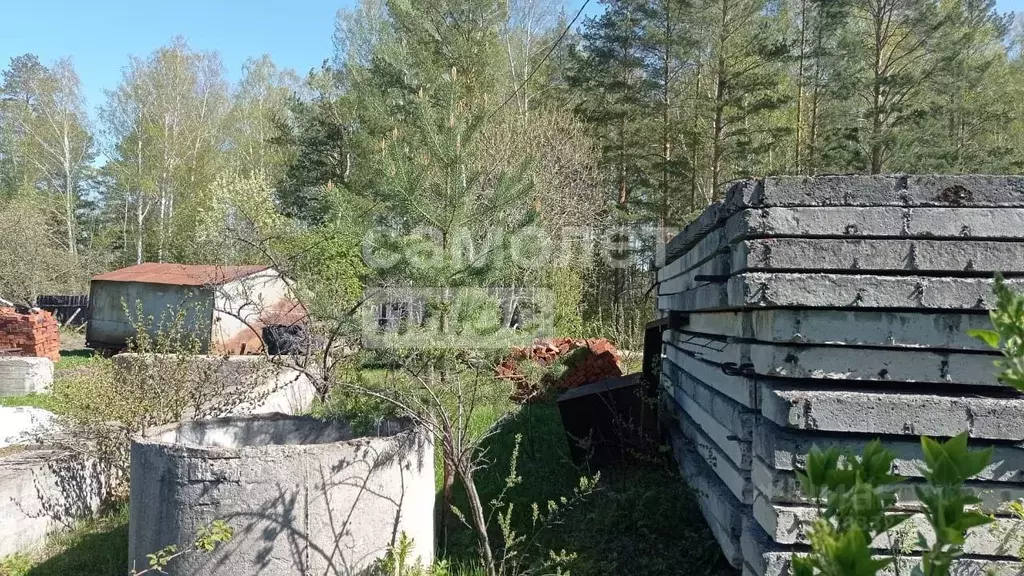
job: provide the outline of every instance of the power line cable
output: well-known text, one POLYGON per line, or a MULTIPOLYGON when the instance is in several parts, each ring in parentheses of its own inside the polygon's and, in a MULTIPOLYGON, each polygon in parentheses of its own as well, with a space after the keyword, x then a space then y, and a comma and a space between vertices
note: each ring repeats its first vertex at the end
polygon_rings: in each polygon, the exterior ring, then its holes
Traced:
POLYGON ((570 23, 564 29, 554 43, 541 60, 534 68, 524 81, 514 90, 511 95, 489 114, 485 117, 489 119, 498 112, 512 100, 527 84, 559 45, 578 20, 591 0, 585 0, 570 23))

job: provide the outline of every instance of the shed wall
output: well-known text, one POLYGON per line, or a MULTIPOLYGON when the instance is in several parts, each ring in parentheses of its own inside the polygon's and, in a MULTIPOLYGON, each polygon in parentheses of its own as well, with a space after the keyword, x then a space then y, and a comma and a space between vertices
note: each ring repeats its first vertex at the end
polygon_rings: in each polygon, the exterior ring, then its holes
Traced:
POLYGON ((268 270, 221 285, 215 290, 212 335, 215 351, 238 354, 255 351, 261 347, 261 331, 264 324, 274 323, 275 312, 289 299, 291 293, 288 283, 277 271, 268 270))
POLYGON ((91 319, 87 328, 87 341, 90 346, 97 347, 124 348, 129 338, 135 334, 135 328, 125 312, 125 304, 134 318, 138 304, 144 316, 152 316, 154 320, 151 334, 156 334, 161 316, 168 318, 183 307, 187 308, 186 325, 191 328, 202 326, 207 327, 199 336, 204 345, 203 353, 208 350, 210 339, 209 327, 213 303, 213 293, 209 288, 132 282, 116 282, 93 280, 90 290, 90 307, 91 319))

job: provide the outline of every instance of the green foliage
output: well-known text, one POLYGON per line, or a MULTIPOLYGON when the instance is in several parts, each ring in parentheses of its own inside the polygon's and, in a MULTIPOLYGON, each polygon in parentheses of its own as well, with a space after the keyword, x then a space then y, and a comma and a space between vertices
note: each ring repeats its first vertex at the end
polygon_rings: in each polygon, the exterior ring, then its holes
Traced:
POLYGON ((221 377, 221 370, 228 358, 204 355, 208 343, 198 335, 203 333, 202 307, 184 305, 163 310, 158 318, 146 314, 139 303, 134 311, 124 310, 135 332, 128 342, 129 355, 119 355, 110 359, 94 358, 85 368, 64 373, 54 381, 52 400, 62 427, 70 433, 55 436, 54 442, 74 451, 91 455, 114 470, 112 491, 126 490, 129 479, 129 449, 132 436, 152 427, 179 421, 183 419, 219 416, 241 406, 259 402, 270 391, 263 385, 276 367, 260 359, 246 365, 244 370, 232 370, 232 379, 221 377))
POLYGON ((34 564, 31 558, 24 554, 17 553, 0 559, 0 576, 28 576, 34 564))
POLYGON ((944 576, 948 574, 953 561, 962 554, 967 530, 990 523, 993 518, 968 508, 981 503, 980 499, 964 487, 964 483, 987 467, 992 458, 993 447, 978 451, 967 450, 968 434, 964 432, 943 443, 924 437, 920 439, 926 465, 920 470, 927 482, 927 486, 915 488, 915 492, 925 508, 925 515, 935 533, 935 541, 924 553, 921 566, 924 576, 944 576))
MULTIPOLYGON (((904 479, 891 473, 894 456, 876 440, 867 444, 861 456, 845 453, 834 447, 822 452, 816 445, 808 455, 805 469, 797 472, 803 492, 818 503, 819 517, 807 530, 812 553, 793 557, 794 576, 873 576, 893 562, 893 558, 876 558, 871 546, 872 540, 903 522, 909 516, 887 512, 896 501, 892 485, 904 479)), ((961 555, 967 530, 990 523, 992 518, 970 509, 981 501, 963 486, 967 480, 981 472, 991 460, 992 448, 978 451, 969 451, 965 432, 943 443, 922 436, 921 443, 925 463, 921 472, 927 483, 915 491, 924 508, 924 515, 936 535, 931 543, 922 535, 918 535, 918 544, 924 551, 919 571, 925 576, 948 576, 953 561, 961 555)))
POLYGON ((148 568, 137 572, 134 568, 130 571, 130 576, 139 576, 149 573, 155 573, 166 574, 165 570, 173 560, 184 555, 194 553, 209 553, 214 551, 220 543, 230 542, 234 535, 234 529, 222 520, 214 520, 210 524, 200 527, 191 546, 184 549, 179 549, 178 545, 173 544, 165 547, 155 552, 146 554, 148 562, 148 568))
POLYGON ((1024 391, 1024 295, 1015 292, 1007 286, 1001 276, 997 276, 994 286, 996 301, 995 307, 990 312, 993 330, 970 330, 969 334, 995 349, 1002 351, 1004 358, 994 363, 1001 372, 997 375, 1000 381, 1019 390, 1024 391))

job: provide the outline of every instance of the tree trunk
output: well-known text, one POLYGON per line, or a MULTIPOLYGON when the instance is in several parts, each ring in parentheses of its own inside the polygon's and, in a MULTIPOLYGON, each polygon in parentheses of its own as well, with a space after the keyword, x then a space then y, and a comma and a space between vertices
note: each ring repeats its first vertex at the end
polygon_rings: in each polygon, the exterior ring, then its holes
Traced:
POLYGON ((487 528, 483 505, 476 487, 474 475, 470 464, 463 463, 463 469, 460 475, 467 493, 471 516, 471 521, 477 533, 478 543, 483 561, 484 561, 488 576, 497 576, 497 568, 495 563, 487 528))

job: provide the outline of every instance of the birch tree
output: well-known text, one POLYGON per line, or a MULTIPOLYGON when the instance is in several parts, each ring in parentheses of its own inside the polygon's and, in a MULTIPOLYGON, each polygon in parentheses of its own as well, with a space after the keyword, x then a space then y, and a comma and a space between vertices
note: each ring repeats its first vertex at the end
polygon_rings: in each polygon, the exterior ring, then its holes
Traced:
POLYGON ((228 110, 228 92, 219 58, 216 54, 194 52, 178 38, 171 45, 158 49, 148 59, 132 58, 117 89, 108 94, 108 102, 102 112, 110 147, 111 171, 124 206, 126 237, 128 213, 133 215, 132 229, 137 263, 152 255, 159 262, 173 257, 175 248, 189 246, 197 214, 210 201, 202 195, 216 175, 225 149, 224 123, 228 110))
POLYGON ((4 73, 3 91, 7 112, 4 116, 13 130, 21 152, 19 161, 37 175, 38 179, 34 183, 39 190, 50 197, 54 219, 62 230, 62 244, 69 254, 76 255, 78 248, 78 232, 77 217, 83 180, 87 179, 94 153, 93 140, 77 75, 69 59, 60 60, 50 67, 43 67, 30 55, 25 55, 4 73))

